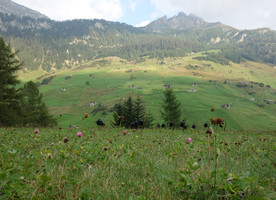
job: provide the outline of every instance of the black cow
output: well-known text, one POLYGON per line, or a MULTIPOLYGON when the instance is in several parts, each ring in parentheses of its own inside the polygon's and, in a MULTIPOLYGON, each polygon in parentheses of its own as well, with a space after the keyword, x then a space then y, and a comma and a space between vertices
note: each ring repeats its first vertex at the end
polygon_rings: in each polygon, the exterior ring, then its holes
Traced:
POLYGON ((96 122, 97 125, 100 126, 105 126, 105 123, 100 119, 99 118, 96 122))
POLYGON ((174 126, 174 122, 172 120, 169 124, 170 128, 173 128, 174 126))
POLYGON ((187 127, 185 120, 183 120, 182 122, 181 120, 180 127, 184 128, 183 129, 183 130, 188 128, 187 127))

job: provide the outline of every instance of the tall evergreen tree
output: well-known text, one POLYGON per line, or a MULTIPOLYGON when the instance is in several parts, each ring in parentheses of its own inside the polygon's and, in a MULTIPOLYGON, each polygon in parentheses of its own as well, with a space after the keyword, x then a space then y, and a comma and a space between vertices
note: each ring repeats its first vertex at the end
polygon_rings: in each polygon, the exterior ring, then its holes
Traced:
POLYGON ((123 109, 121 104, 115 104, 115 111, 113 113, 113 119, 114 121, 112 123, 113 126, 117 126, 122 125, 123 121, 123 119, 121 119, 121 116, 123 116, 123 109))
POLYGON ((117 126, 121 125, 127 128, 133 127, 134 128, 150 127, 151 126, 153 121, 153 117, 151 113, 150 112, 146 113, 145 110, 145 106, 143 100, 138 96, 134 101, 130 95, 129 98, 121 104, 115 105, 115 111, 113 115, 114 120, 112 125, 117 126), (124 116, 124 120, 120 119, 120 116, 124 116), (142 121, 143 125, 140 125, 142 121))
POLYGON ((129 96, 129 98, 123 103, 123 107, 124 121, 124 126, 125 124, 126 128, 128 128, 132 122, 136 120, 135 118, 134 111, 134 103, 131 96, 129 96))
POLYGON ((45 104, 42 100, 42 93, 41 95, 37 86, 34 82, 30 81, 23 85, 24 86, 22 90, 23 96, 23 106, 24 124, 29 124, 35 126, 39 125, 40 126, 46 126, 50 123, 54 125, 56 122, 49 114, 48 110, 45 104))
POLYGON ((17 78, 16 73, 21 67, 23 65, 20 61, 16 59, 16 53, 13 53, 8 45, 6 45, 5 41, 0 36, 0 126, 10 126, 28 124, 44 126, 48 125, 49 123, 56 124, 55 120, 50 116, 47 109, 45 105, 42 101, 42 96, 36 86, 34 82, 29 82, 25 84, 23 89, 16 87, 19 82, 17 78))
POLYGON ((172 88, 166 88, 166 89, 164 92, 164 96, 163 100, 161 113, 162 117, 167 124, 168 124, 171 122, 173 122, 175 124, 179 124, 181 115, 180 106, 181 104, 174 93, 172 88))
POLYGON ((143 120, 145 113, 145 105, 144 107, 143 102, 141 98, 140 97, 139 95, 134 102, 134 114, 133 112, 135 120, 139 121, 142 120, 143 120))
POLYGON ((15 87, 19 82, 17 79, 16 72, 21 68, 22 64, 16 58, 16 53, 13 53, 10 48, 5 42, 1 36, 0 39, 0 125, 9 126, 22 123, 21 112, 21 97, 20 90, 15 87))

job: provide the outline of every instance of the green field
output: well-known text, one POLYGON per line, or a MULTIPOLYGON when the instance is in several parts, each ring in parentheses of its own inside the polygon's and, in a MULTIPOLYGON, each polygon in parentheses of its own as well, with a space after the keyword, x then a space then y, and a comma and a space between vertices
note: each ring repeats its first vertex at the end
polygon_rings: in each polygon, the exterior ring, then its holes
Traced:
POLYGON ((138 199, 261 199, 276 199, 276 165, 275 160, 276 142, 275 131, 260 132, 240 131, 217 131, 207 138, 205 131, 186 131, 163 129, 136 130, 135 132, 128 130, 125 136, 122 129, 98 128, 61 129, 40 129, 40 133, 34 133, 34 129, 28 128, 0 128, 0 199, 138 199), (83 132, 83 137, 75 136, 78 131, 83 132), (190 137, 193 141, 188 144, 184 142, 190 137), (67 144, 63 141, 65 137, 69 138, 67 144))
POLYGON ((186 118, 189 125, 195 123, 200 127, 208 118, 208 113, 211 107, 215 107, 217 116, 215 117, 221 117, 227 121, 228 129, 259 130, 275 130, 276 112, 276 69, 270 66, 264 64, 246 61, 240 64, 232 63, 228 66, 206 61, 199 61, 192 58, 200 55, 200 53, 181 58, 168 58, 160 60, 156 59, 143 58, 143 60, 129 61, 114 57, 96 60, 82 65, 70 70, 57 71, 46 74, 38 79, 33 78, 38 77, 36 72, 26 74, 21 77, 23 82, 28 80, 32 80, 40 82, 44 79, 51 76, 55 76, 48 85, 43 85, 39 87, 44 96, 44 100, 51 113, 57 116, 62 113, 63 117, 58 119, 60 126, 67 127, 70 125, 80 125, 80 119, 85 113, 91 113, 89 118, 90 122, 88 127, 94 127, 96 119, 101 118, 109 125, 112 120, 112 109, 114 105, 122 101, 130 95, 135 96, 141 96, 144 100, 146 104, 146 109, 152 113, 156 123, 163 123, 162 117, 160 114, 164 85, 171 85, 181 103, 182 119, 186 118), (225 104, 230 104, 230 109, 221 108, 225 104), (88 106, 91 102, 95 102, 95 106, 88 106), (237 87, 238 84, 247 87, 237 87), (100 111, 92 113, 91 112, 98 109, 100 111), (193 82, 198 85, 192 86, 193 82), (65 87, 65 91, 61 90, 65 87), (69 79, 64 79, 69 76, 69 79), (259 85, 261 82, 263 86, 259 85))

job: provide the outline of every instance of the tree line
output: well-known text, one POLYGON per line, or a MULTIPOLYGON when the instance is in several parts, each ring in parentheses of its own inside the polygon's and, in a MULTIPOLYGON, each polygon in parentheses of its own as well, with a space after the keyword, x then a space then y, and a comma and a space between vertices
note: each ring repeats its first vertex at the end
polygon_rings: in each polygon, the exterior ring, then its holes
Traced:
MULTIPOLYGON (((115 105, 115 110, 113 113, 113 121, 112 125, 121 127, 137 129, 138 128, 149 128, 153 126, 153 122, 154 120, 153 116, 150 112, 146 112, 146 105, 139 95, 134 101, 133 97, 129 96, 128 99, 121 103, 115 105)), ((172 88, 166 88, 164 92, 164 96, 162 100, 161 111, 160 113, 163 119, 163 126, 169 126, 173 128, 180 123, 180 119, 181 115, 180 106, 181 104, 174 93, 172 88)))
MULTIPOLYGON (((33 126, 41 126, 56 125, 56 120, 49 113, 45 104, 42 100, 42 94, 39 92, 38 85, 31 81, 24 84, 23 87, 19 87, 19 81, 16 74, 22 68, 23 64, 16 57, 17 52, 12 52, 10 46, 5 43, 4 39, 0 36, 0 126, 24 126, 28 125, 33 126)), ((150 112, 146 112, 146 107, 144 101, 139 96, 134 100, 130 95, 127 100, 121 103, 115 105, 115 111, 113 115, 114 120, 112 126, 122 126, 128 128, 148 128, 152 126, 154 120, 152 115, 150 112)), ((161 113, 165 123, 179 123, 181 114, 179 107, 180 107, 180 103, 177 99, 171 88, 167 88, 164 92, 164 96, 161 113)))

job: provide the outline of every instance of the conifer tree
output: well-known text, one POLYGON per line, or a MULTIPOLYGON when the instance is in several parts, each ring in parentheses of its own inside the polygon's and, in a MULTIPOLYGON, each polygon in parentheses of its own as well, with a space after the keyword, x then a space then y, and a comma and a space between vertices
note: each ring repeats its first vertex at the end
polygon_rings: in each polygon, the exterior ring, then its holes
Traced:
POLYGON ((7 45, 2 37, 0 37, 0 125, 9 126, 16 124, 20 124, 22 119, 21 117, 21 97, 20 90, 15 87, 19 82, 17 79, 16 72, 21 68, 22 64, 15 57, 16 53, 13 53, 8 45, 7 45))
POLYGON ((142 120, 143 120, 145 113, 145 105, 144 107, 143 102, 141 98, 140 97, 139 95, 134 102, 134 114, 133 112, 135 120, 139 121, 142 120))
POLYGON ((47 108, 42 101, 42 95, 38 93, 40 92, 34 82, 29 82, 25 84, 23 89, 16 87, 19 82, 17 78, 16 73, 20 69, 23 64, 16 58, 16 53, 13 53, 8 45, 6 45, 5 41, 0 36, 0 126, 6 126, 23 125, 28 124, 35 125, 46 126, 50 123, 55 124, 55 120, 49 115, 47 108))
POLYGON ((151 113, 150 112, 146 113, 145 110, 145 105, 143 101, 139 96, 138 96, 134 101, 130 95, 128 99, 121 104, 116 104, 115 107, 115 111, 113 115, 114 120, 112 124, 115 126, 119 126, 120 125, 125 127, 128 128, 133 127, 131 128, 139 127, 137 128, 149 127, 151 126, 153 121, 153 117, 151 113), (121 117, 119 116, 124 116, 122 121, 121 117), (143 122, 143 125, 140 125, 141 121, 143 122))
POLYGON ((114 121, 112 123, 113 126, 117 126, 122 125, 123 121, 123 119, 121 119, 121 116, 123 116, 123 112, 122 105, 120 104, 115 104, 115 111, 113 113, 113 119, 114 121))
POLYGON ((124 125, 128 128, 133 121, 135 121, 134 110, 134 104, 131 96, 129 96, 129 98, 123 103, 123 107, 124 121, 124 125))
POLYGON ((23 85, 24 86, 22 90, 23 96, 23 102, 24 124, 29 124, 35 126, 39 125, 40 126, 46 126, 50 123, 55 126, 56 122, 51 116, 50 116, 47 108, 45 104, 42 100, 42 93, 41 95, 37 86, 34 82, 30 81, 23 85))
POLYGON ((171 122, 173 122, 175 124, 179 124, 181 115, 180 106, 181 104, 174 93, 172 88, 166 88, 166 89, 164 92, 164 96, 163 100, 161 113, 162 117, 167 124, 168 124, 171 122))

